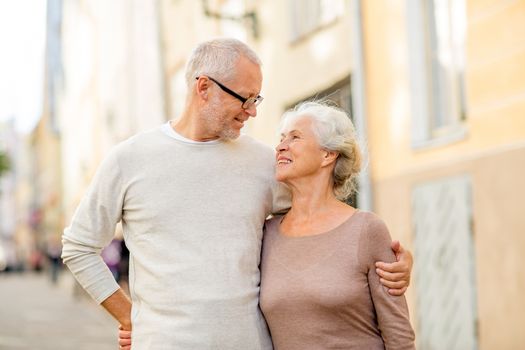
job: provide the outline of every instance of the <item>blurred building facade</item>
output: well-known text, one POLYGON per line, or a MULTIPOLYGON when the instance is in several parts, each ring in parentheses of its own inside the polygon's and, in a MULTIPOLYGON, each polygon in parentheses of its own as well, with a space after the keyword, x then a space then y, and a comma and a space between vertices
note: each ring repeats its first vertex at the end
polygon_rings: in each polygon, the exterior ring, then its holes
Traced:
POLYGON ((61 84, 56 94, 55 111, 61 135, 61 157, 63 176, 64 213, 66 218, 70 218, 98 165, 110 148, 115 144, 142 130, 154 127, 165 120, 163 90, 160 73, 160 56, 156 7, 152 1, 92 1, 69 1, 53 0, 48 3, 54 8, 49 10, 59 12, 60 37, 57 44, 61 59, 61 84))
POLYGON ((16 189, 17 175, 16 157, 14 157, 19 147, 20 139, 15 132, 14 119, 4 123, 0 123, 0 151, 2 156, 3 166, 0 172, 0 272, 7 270, 16 269, 19 260, 16 239, 15 230, 17 222, 16 207, 16 189))
POLYGON ((360 179, 359 207, 377 212, 388 224, 392 235, 415 254, 413 282, 407 294, 419 349, 518 349, 525 340, 525 301, 519 296, 525 285, 525 275, 520 271, 525 259, 525 220, 520 199, 525 197, 525 188, 520 181, 525 169, 525 20, 525 0, 424 0, 392 1, 322 0, 257 1, 253 0, 163 0, 155 1, 49 0, 48 42, 47 107, 33 137, 34 147, 39 149, 38 172, 39 206, 51 213, 58 200, 54 228, 68 223, 95 170, 111 146, 139 131, 177 117, 183 107, 185 98, 184 66, 192 48, 200 41, 219 36, 237 37, 256 49, 263 62, 263 103, 243 131, 273 146, 278 142, 277 127, 281 113, 303 99, 327 96, 349 111, 361 137, 368 163, 360 179))
POLYGON ((161 70, 161 52, 158 37, 159 25, 157 7, 152 1, 114 1, 110 3, 102 1, 76 1, 48 0, 45 66, 44 97, 41 118, 30 136, 17 141, 18 147, 12 158, 16 159, 13 170, 2 182, 11 184, 16 177, 16 190, 2 195, 2 211, 2 224, 12 228, 4 230, 15 247, 9 251, 21 250, 20 259, 27 262, 29 268, 43 261, 46 251, 60 243, 60 237, 102 159, 115 144, 142 130, 155 127, 166 120, 161 70))

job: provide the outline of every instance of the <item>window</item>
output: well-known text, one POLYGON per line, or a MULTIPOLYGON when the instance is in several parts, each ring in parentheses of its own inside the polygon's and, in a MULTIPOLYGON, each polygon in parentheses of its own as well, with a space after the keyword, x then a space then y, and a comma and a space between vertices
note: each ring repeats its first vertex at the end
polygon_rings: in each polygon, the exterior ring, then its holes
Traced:
POLYGON ((464 0, 409 0, 408 4, 409 34, 410 38, 413 118, 412 131, 412 140, 415 147, 456 139, 465 135, 461 122, 465 120, 466 112, 465 92, 464 82, 466 17, 464 0))
POLYGON ((46 52, 46 67, 48 76, 46 80, 47 86, 47 100, 49 111, 49 126, 51 131, 56 135, 60 132, 57 109, 58 97, 64 85, 64 81, 62 57, 62 24, 63 14, 62 16, 63 5, 62 0, 49 0, 47 3, 47 19, 46 52))
POLYGON ((351 89, 350 77, 348 76, 343 79, 335 83, 329 87, 325 89, 316 92, 305 98, 303 98, 290 105, 286 107, 286 110, 290 109, 294 107, 299 103, 304 101, 313 100, 322 100, 327 101, 334 104, 344 110, 345 110, 350 116, 352 112, 351 89))
POLYGON ((292 42, 296 41, 322 27, 332 22, 344 13, 344 0, 289 0, 291 15, 291 24, 290 39, 292 42))

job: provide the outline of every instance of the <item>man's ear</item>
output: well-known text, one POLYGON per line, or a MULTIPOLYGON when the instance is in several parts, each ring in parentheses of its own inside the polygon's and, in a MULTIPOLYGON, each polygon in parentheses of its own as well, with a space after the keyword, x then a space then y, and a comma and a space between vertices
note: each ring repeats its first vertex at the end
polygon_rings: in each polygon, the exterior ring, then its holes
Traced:
POLYGON ((199 97, 204 100, 208 100, 208 89, 210 86, 210 80, 205 77, 199 77, 196 82, 195 87, 196 92, 199 97))
POLYGON ((335 162, 337 159, 339 155, 339 153, 335 151, 325 150, 323 150, 323 159, 322 166, 327 166, 335 162))

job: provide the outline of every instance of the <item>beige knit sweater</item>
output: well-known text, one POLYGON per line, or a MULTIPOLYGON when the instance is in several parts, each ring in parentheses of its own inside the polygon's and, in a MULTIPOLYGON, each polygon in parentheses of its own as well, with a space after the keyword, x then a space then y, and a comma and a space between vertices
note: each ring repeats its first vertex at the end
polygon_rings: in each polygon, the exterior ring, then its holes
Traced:
POLYGON ((97 302, 101 302, 117 290, 118 286, 100 257, 100 250, 113 239, 115 225, 122 219, 125 240, 130 252, 130 288, 132 299, 133 349, 234 349, 243 350, 271 349, 271 343, 265 322, 258 306, 260 274, 259 269, 262 230, 265 218, 272 212, 283 208, 288 204, 274 179, 274 151, 244 135, 235 141, 205 143, 185 142, 170 136, 166 126, 137 135, 117 146, 104 161, 63 236, 63 259, 78 280, 97 302))

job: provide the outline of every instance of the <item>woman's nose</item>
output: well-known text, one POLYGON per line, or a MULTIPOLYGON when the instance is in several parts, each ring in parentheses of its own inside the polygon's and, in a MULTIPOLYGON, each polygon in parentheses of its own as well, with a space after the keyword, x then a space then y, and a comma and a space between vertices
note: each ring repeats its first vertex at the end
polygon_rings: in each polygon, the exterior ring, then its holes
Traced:
POLYGON ((281 141, 275 148, 277 152, 286 150, 287 146, 287 142, 285 140, 281 141))

